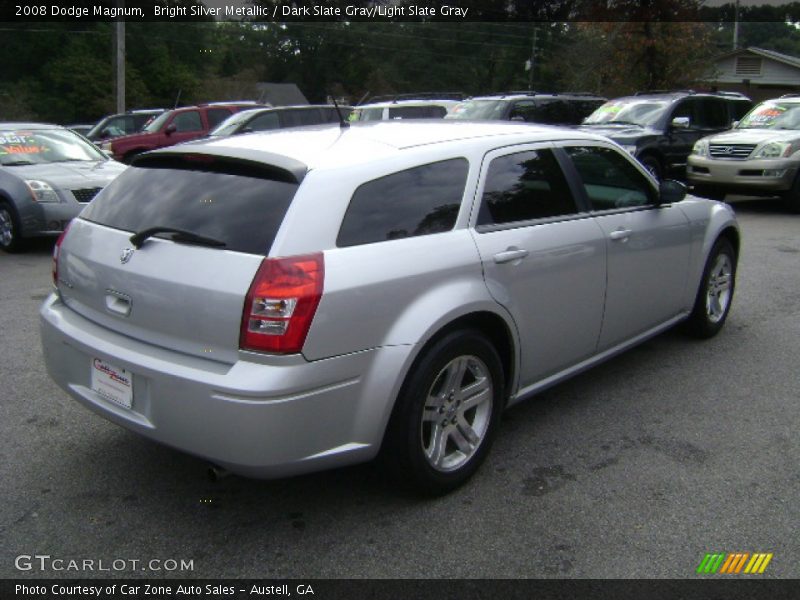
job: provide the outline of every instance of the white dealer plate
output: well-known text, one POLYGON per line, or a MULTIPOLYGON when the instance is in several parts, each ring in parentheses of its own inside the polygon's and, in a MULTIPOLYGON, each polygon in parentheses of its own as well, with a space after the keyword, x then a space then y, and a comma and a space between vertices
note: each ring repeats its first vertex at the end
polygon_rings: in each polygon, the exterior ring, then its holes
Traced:
POLYGON ((91 363, 91 389, 107 400, 129 409, 132 405, 133 390, 131 373, 110 363, 94 357, 91 363))

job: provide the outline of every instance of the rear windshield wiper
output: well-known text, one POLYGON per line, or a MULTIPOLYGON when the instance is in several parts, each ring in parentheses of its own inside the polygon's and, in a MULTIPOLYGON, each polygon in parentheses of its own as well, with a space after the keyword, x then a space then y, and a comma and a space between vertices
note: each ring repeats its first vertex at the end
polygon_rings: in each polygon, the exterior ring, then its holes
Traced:
POLYGON ((11 161, 3 163, 0 163, 3 166, 17 166, 30 165, 34 164, 34 162, 25 160, 19 160, 15 161, 11 161))
POLYGON ((212 247, 222 247, 227 246, 225 242, 208 237, 202 236, 193 232, 176 228, 163 226, 148 228, 136 233, 129 238, 131 243, 139 250, 146 239, 160 233, 172 233, 171 240, 175 242, 202 245, 212 247))

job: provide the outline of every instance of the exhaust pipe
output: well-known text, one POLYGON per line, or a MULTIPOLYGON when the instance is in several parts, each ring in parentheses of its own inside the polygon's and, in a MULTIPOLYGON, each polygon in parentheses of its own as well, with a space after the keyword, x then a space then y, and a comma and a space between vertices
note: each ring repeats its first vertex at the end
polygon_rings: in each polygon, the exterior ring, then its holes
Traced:
POLYGON ((210 481, 217 482, 233 474, 230 471, 212 464, 208 467, 207 473, 210 481))

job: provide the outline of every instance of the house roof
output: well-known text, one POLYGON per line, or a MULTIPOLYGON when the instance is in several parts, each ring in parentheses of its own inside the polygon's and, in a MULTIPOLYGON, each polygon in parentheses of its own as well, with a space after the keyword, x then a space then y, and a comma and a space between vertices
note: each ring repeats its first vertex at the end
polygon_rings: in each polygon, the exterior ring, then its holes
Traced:
POLYGON ((770 50, 754 47, 748 47, 746 48, 742 48, 726 53, 717 57, 716 60, 722 59, 747 53, 749 53, 783 63, 796 68, 800 69, 800 57, 796 57, 770 50))

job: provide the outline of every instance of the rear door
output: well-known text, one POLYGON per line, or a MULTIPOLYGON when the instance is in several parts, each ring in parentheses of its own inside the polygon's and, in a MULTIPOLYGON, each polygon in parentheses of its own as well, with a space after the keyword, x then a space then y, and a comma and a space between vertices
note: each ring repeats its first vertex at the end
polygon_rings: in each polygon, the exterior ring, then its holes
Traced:
POLYGON ((581 182, 583 192, 603 233, 607 250, 607 285, 603 326, 598 350, 603 351, 652 328, 676 316, 684 309, 690 254, 690 232, 688 219, 677 205, 656 205, 657 191, 650 179, 624 153, 613 147, 598 142, 566 145, 564 149, 575 171, 575 180, 581 182))
POLYGON ((605 241, 603 231, 575 197, 550 144, 516 146, 491 152, 484 159, 478 188, 480 199, 478 214, 473 216, 474 236, 481 258, 486 282, 493 297, 511 313, 518 328, 521 344, 520 387, 524 388, 592 355, 596 349, 602 321, 606 274, 605 241))
POLYGON ((276 169, 262 171, 246 164, 215 158, 200 161, 156 156, 141 159, 106 187, 73 223, 59 255, 59 289, 66 305, 99 325, 138 340, 191 355, 227 362, 236 361, 244 300, 255 273, 269 249, 298 186, 289 174, 276 169), (132 234, 153 227, 173 227, 223 242, 222 248, 175 242, 169 232, 146 239, 138 249, 129 241, 132 234))

